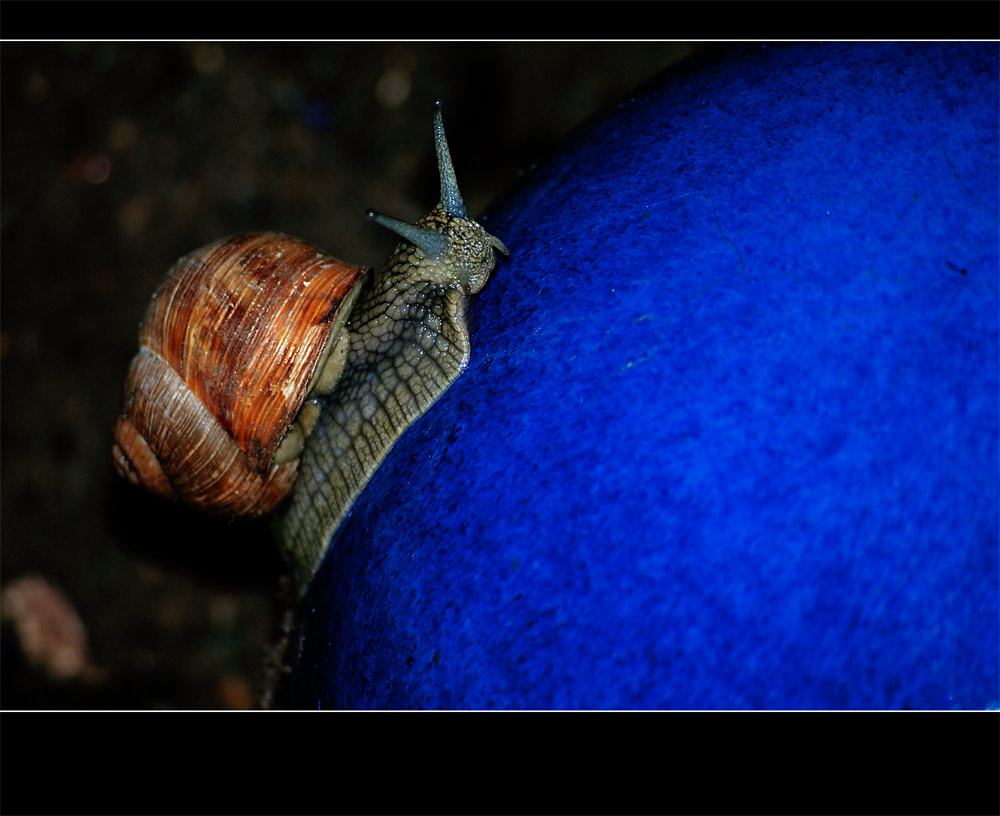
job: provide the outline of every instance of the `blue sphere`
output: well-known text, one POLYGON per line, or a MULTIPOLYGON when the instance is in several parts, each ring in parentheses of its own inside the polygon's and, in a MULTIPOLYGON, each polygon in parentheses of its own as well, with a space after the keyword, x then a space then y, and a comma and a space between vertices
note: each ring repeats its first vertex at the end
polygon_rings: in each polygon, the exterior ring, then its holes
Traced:
POLYGON ((440 401, 399 440, 341 527, 301 609, 302 649, 291 690, 296 707, 349 708, 819 709, 988 708, 1000 697, 998 377, 998 246, 998 44, 845 44, 751 47, 675 72, 661 87, 622 106, 529 180, 486 225, 512 249, 475 305, 472 364, 440 401))

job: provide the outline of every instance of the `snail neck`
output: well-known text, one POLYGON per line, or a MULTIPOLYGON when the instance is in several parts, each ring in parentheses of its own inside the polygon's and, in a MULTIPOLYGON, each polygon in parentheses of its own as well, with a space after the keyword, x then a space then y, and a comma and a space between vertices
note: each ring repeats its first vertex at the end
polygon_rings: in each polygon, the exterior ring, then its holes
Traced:
MULTIPOLYGON (((377 413, 373 420, 389 422, 396 438, 437 399, 467 365, 470 353, 469 335, 465 316, 467 296, 457 288, 420 277, 413 272, 421 267, 410 255, 419 251, 402 242, 384 267, 366 278, 348 324, 349 338, 348 363, 336 390, 338 397, 368 403, 373 397, 384 410, 384 415, 377 413)), ((331 393, 330 404, 337 404, 331 393)), ((361 413, 368 420, 368 410, 361 413)))
POLYGON ((321 561, 328 542, 357 497, 400 436, 442 395, 466 367, 471 349, 465 317, 466 295, 458 288, 420 277, 421 259, 413 256, 421 251, 403 241, 382 269, 367 273, 347 325, 347 358, 343 373, 330 392, 319 397, 322 412, 303 453, 289 509, 280 521, 279 537, 297 571, 302 592, 321 561))

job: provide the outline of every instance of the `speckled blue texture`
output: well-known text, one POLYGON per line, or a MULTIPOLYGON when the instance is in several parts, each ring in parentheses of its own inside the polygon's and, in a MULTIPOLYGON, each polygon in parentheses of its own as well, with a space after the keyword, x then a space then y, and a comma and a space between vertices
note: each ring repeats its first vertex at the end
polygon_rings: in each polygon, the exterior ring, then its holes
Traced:
POLYGON ((472 366, 438 404, 401 440, 357 504, 303 604, 301 661, 292 684, 296 706, 331 708, 985 708, 1000 697, 998 519, 998 245, 998 45, 991 43, 755 46, 676 75, 662 87, 618 110, 535 176, 487 225, 513 249, 477 303, 472 366))

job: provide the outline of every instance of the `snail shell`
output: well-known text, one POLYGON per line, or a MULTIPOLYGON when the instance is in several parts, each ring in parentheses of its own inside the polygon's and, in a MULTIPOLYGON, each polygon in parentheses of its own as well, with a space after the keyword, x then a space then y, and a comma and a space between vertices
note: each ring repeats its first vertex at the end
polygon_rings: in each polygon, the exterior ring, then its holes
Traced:
POLYGON ((302 435, 295 422, 342 329, 357 279, 367 270, 332 258, 304 242, 279 234, 248 234, 218 241, 182 258, 173 267, 149 304, 139 335, 140 348, 126 376, 123 411, 116 425, 113 458, 120 472, 130 480, 164 496, 179 498, 199 508, 226 515, 261 515, 273 509, 289 493, 297 467, 302 435))
POLYGON ((154 296, 141 326, 140 349, 127 373, 123 411, 116 424, 113 458, 119 472, 132 482, 207 510, 228 515, 261 515, 286 502, 277 526, 279 541, 303 591, 322 558, 330 538, 399 436, 434 403, 466 367, 471 349, 465 318, 467 297, 481 290, 496 264, 495 251, 510 254, 502 242, 469 217, 459 193, 437 101, 433 123, 441 186, 440 203, 413 226, 369 210, 368 217, 403 237, 388 260, 378 271, 340 261, 297 239, 273 233, 242 235, 218 241, 179 260, 154 296))

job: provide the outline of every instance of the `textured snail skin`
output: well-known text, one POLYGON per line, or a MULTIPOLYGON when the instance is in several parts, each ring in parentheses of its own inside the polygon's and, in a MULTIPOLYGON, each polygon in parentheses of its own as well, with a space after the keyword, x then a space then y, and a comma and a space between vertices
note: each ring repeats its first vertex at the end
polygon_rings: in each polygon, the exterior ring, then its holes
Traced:
POLYGON ((358 499, 303 600, 292 706, 315 708, 979 708, 995 703, 1000 687, 998 572, 998 366, 998 48, 996 43, 747 46, 714 63, 690 64, 589 131, 488 217, 487 227, 517 249, 477 299, 470 366, 440 400, 402 437, 358 499))
POLYGON ((349 343, 344 371, 331 392, 317 397, 321 415, 303 452, 291 500, 278 525, 278 536, 300 588, 304 589, 321 560, 329 540, 363 488, 402 433, 434 403, 465 369, 471 353, 465 310, 468 296, 480 292, 496 262, 494 248, 506 248, 475 222, 437 208, 416 222, 418 227, 435 230, 448 238, 449 252, 432 256, 404 240, 380 271, 366 277, 348 323, 349 343))

